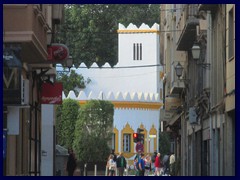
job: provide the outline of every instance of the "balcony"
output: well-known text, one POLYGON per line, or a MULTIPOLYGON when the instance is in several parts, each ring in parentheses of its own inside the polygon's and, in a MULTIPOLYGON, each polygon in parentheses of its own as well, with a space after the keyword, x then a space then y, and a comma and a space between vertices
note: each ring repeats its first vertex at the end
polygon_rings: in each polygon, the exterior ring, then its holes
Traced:
MULTIPOLYGON (((51 18, 54 18, 50 12, 52 11, 52 6, 45 4, 39 5, 41 4, 5 4, 3 7, 3 41, 6 46, 15 46, 15 44, 20 45, 21 51, 21 61, 28 63, 43 63, 47 61, 47 32, 52 31, 51 28, 52 27, 51 18)), ((57 8, 58 11, 62 11, 61 8, 57 8)), ((57 14, 56 9, 53 14, 57 14)))
POLYGON ((182 92, 185 87, 186 89, 185 82, 184 81, 176 80, 172 82, 172 86, 170 92, 170 94, 178 94, 182 92))
POLYGON ((180 30, 180 33, 178 34, 177 47, 176 49, 179 51, 186 51, 190 49, 193 45, 195 40, 196 40, 196 26, 199 25, 199 20, 195 17, 197 17, 198 10, 196 5, 192 4, 190 5, 186 5, 182 13, 181 18, 179 18, 179 20, 177 28, 178 29, 180 30))
POLYGON ((27 4, 20 6, 22 5, 11 4, 13 5, 4 5, 3 15, 4 31, 4 44, 11 44, 18 43, 21 47, 21 61, 29 63, 30 62, 44 62, 44 60, 47 60, 47 34, 48 26, 44 17, 41 9, 36 5, 31 5, 27 4))

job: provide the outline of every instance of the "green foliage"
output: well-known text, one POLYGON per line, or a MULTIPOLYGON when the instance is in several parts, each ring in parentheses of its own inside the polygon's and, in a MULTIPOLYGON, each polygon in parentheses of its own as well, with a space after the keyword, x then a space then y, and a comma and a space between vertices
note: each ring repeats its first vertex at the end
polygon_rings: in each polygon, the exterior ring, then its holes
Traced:
POLYGON ((84 78, 80 73, 80 75, 75 72, 75 70, 71 70, 71 71, 70 75, 64 73, 58 74, 57 79, 58 82, 62 82, 63 84, 63 89, 66 96, 67 96, 70 90, 72 90, 76 93, 74 94, 78 94, 77 87, 78 89, 81 88, 85 88, 87 83, 88 84, 91 80, 88 78, 86 81, 84 78))
MULTIPOLYGON (((61 104, 62 105, 58 105, 56 109, 56 128, 55 126, 56 130, 56 143, 59 144, 61 139, 62 139, 62 135, 61 135, 62 133, 61 132, 63 128, 62 125, 62 109, 63 105, 61 104)), ((65 101, 64 99, 63 102, 65 101)))
POLYGON ((171 147, 170 142, 170 137, 168 133, 166 132, 161 132, 159 136, 159 152, 160 152, 162 157, 168 153, 170 153, 170 145, 171 147))
POLYGON ((65 99, 64 101, 63 99, 63 104, 57 108, 57 112, 56 129, 57 143, 60 145, 64 146, 65 148, 72 147, 73 145, 74 136, 75 124, 76 123, 80 108, 80 105, 78 101, 70 99, 65 99))
POLYGON ((112 67, 117 63, 118 57, 117 58, 118 52, 118 36, 117 31, 118 27, 118 23, 122 23, 123 25, 127 26, 131 23, 139 26, 143 23, 147 24, 151 26, 155 23, 159 23, 160 11, 160 4, 90 4, 77 4, 73 5, 66 5, 65 12, 65 22, 61 26, 56 37, 56 41, 67 45, 73 58, 76 69, 82 61, 89 67, 95 61, 100 67, 107 61, 112 67))
POLYGON ((79 118, 76 123, 74 147, 76 154, 79 160, 83 162, 95 162, 104 161, 108 156, 110 151, 108 143, 111 138, 113 125, 113 121, 114 107, 112 103, 108 101, 96 100, 91 100, 81 107, 79 118))

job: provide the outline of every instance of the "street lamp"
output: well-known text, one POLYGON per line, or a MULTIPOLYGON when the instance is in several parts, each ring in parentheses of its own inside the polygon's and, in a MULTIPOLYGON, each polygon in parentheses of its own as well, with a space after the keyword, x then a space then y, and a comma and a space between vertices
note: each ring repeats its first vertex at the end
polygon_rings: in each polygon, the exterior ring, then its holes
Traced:
POLYGON ((73 65, 73 60, 72 56, 68 56, 70 57, 63 63, 62 64, 63 67, 67 67, 69 70, 70 73, 70 70, 73 65))
POLYGON ((68 56, 70 57, 62 63, 60 64, 62 65, 58 64, 60 65, 56 65, 56 67, 60 67, 64 69, 62 70, 59 70, 58 68, 57 73, 70 72, 71 67, 72 69, 73 64, 73 60, 72 56, 68 56), (67 71, 65 69, 66 68, 70 69, 67 71))
POLYGON ((178 63, 175 67, 175 71, 178 78, 180 78, 182 75, 183 69, 182 65, 178 62, 178 63))
POLYGON ((199 59, 200 53, 200 47, 198 45, 194 45, 192 48, 191 52, 192 51, 193 60, 194 59, 199 59))
MULTIPOLYGON (((196 60, 202 61, 200 59, 200 53, 201 51, 199 46, 197 45, 193 45, 192 49, 191 50, 193 59, 196 60)), ((197 65, 201 65, 204 69, 205 68, 210 66, 210 63, 198 62, 197 61, 197 65)))
POLYGON ((178 78, 178 80, 183 81, 187 84, 190 83, 190 79, 180 79, 181 75, 182 76, 184 68, 183 67, 180 63, 179 61, 178 63, 175 67, 175 71, 178 78))

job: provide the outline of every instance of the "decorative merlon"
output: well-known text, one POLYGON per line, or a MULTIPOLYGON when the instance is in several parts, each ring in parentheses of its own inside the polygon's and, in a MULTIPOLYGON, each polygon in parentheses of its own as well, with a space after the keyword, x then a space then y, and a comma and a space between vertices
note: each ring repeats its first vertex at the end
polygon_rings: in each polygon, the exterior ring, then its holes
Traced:
POLYGON ((160 33, 159 30, 159 25, 157 23, 153 24, 153 26, 151 28, 147 25, 144 23, 143 22, 139 28, 135 25, 131 23, 127 26, 127 28, 123 25, 119 23, 119 28, 117 32, 120 33, 160 33))
POLYGON ((69 98, 72 99, 80 100, 84 101, 94 99, 102 100, 115 101, 126 101, 131 102, 129 101, 142 102, 161 102, 158 93, 154 93, 132 92, 133 93, 128 92, 122 93, 123 92, 118 92, 114 94, 112 91, 108 92, 107 95, 103 92, 101 91, 98 93, 97 94, 91 91, 87 96, 84 91, 80 91, 78 95, 75 94, 73 90, 71 90, 67 96, 62 91, 62 98, 65 99, 69 98))

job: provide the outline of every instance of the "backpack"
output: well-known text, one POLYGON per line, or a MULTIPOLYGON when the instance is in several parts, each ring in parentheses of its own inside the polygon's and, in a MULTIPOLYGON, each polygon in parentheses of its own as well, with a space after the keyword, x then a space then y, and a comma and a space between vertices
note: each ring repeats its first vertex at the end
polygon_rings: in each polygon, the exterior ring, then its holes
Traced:
POLYGON ((162 161, 163 165, 167 165, 169 161, 169 157, 170 156, 166 155, 164 156, 162 161))

